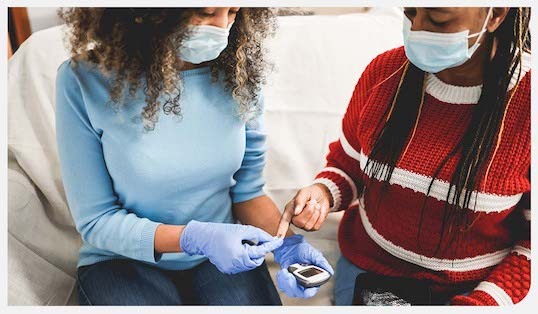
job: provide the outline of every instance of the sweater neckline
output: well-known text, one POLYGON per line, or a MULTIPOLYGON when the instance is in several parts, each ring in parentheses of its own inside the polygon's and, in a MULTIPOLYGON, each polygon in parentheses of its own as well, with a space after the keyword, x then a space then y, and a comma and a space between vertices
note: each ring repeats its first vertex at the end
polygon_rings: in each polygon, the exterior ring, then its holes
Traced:
MULTIPOLYGON (((442 81, 434 74, 430 73, 426 73, 425 78, 425 92, 431 96, 445 103, 454 104, 477 104, 481 95, 482 85, 470 86, 458 86, 449 84, 442 81)), ((525 52, 522 56, 522 68, 520 81, 531 68, 531 55, 525 52)), ((518 82, 519 64, 509 84, 508 90, 511 90, 518 82)))

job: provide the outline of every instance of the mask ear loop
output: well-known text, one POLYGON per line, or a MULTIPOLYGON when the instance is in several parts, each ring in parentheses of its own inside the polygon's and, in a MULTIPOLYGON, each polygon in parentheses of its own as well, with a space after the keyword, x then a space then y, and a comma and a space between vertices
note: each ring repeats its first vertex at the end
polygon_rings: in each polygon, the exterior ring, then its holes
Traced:
POLYGON ((489 9, 483 25, 481 31, 467 36, 468 39, 478 36, 475 42, 471 48, 468 49, 473 51, 470 53, 472 54, 478 48, 479 42, 482 36, 487 30, 487 25, 490 15, 493 11, 491 10, 494 8, 490 7, 490 9, 489 9))

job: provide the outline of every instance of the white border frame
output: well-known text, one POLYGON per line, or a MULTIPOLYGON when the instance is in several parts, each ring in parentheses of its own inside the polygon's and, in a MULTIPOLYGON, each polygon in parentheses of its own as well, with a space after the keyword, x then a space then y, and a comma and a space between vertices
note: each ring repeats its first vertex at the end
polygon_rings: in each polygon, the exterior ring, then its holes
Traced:
MULTIPOLYGON (((41 7, 91 6, 217 6, 228 5, 232 6, 309 7, 344 7, 367 6, 373 7, 410 6, 515 6, 532 7, 534 12, 538 7, 538 1, 522 0, 454 0, 449 1, 435 0, 298 0, 244 0, 240 1, 172 0, 156 0, 152 1, 132 0, 128 1, 122 0, 38 0, 2 0, 0 4, 0 51, 4 52, 4 57, 0 57, 0 67, 2 75, 0 77, 0 142, 1 146, 0 163, 0 203, 2 215, 0 221, 2 228, 0 235, 0 282, 4 285, 0 288, 1 308, 4 313, 33 312, 54 313, 91 312, 119 312, 132 314, 137 313, 191 313, 252 313, 252 311, 263 313, 314 313, 349 313, 350 311, 364 313, 381 312, 399 312, 428 313, 434 310, 438 313, 455 312, 466 313, 469 309, 462 307, 353 307, 249 307, 245 306, 237 307, 104 307, 95 308, 85 307, 27 307, 7 306, 7 117, 7 26, 7 7, 12 6, 41 7)), ((515 310, 525 313, 535 311, 538 305, 537 282, 538 270, 535 265, 532 269, 531 290, 526 298, 516 305, 515 309, 511 307, 502 307, 494 308, 490 307, 472 308, 475 312, 490 313, 508 312, 515 310)), ((533 110, 531 115, 532 147, 532 164, 537 166, 538 158, 538 136, 536 126, 538 126, 538 114, 533 110)), ((538 78, 536 74, 532 79, 532 108, 538 108, 538 78)), ((532 242, 538 243, 538 232, 535 226, 531 226, 532 242)), ((531 178, 532 182, 538 182, 538 167, 532 167, 531 178)), ((532 33, 536 39, 537 32, 536 17, 532 16, 532 33)), ((532 198, 538 201, 538 188, 531 191, 532 198)), ((533 58, 533 66, 536 70, 537 58, 533 58)), ((535 258, 537 254, 536 248, 532 254, 535 258)))

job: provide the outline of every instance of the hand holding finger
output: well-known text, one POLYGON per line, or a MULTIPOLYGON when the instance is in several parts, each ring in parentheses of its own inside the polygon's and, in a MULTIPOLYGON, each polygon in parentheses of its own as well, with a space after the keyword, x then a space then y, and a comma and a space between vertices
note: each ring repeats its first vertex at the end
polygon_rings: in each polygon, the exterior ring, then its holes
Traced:
POLYGON ((329 212, 329 205, 327 201, 324 201, 320 206, 320 213, 319 217, 316 222, 312 230, 316 231, 320 229, 329 212))
POLYGON ((303 229, 307 231, 312 231, 315 224, 318 220, 320 216, 320 212, 321 206, 318 204, 317 203, 314 207, 314 211, 312 215, 309 219, 305 225, 303 229))
POLYGON ((292 219, 292 223, 297 227, 305 230, 305 226, 310 219, 314 214, 316 201, 314 200, 313 200, 308 202, 300 214, 293 217, 292 219))
POLYGON ((308 201, 310 201, 311 197, 310 198, 310 193, 307 188, 305 188, 300 190, 297 194, 294 199, 295 204, 294 209, 294 215, 298 215, 302 212, 308 201))

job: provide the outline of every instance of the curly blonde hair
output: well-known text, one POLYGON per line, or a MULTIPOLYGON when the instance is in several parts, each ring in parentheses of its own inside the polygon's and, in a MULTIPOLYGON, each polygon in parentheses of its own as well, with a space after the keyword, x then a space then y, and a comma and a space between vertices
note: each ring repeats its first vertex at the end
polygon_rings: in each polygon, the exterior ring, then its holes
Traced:
MULTIPOLYGON (((126 96, 133 97, 139 89, 143 86, 146 104, 141 113, 141 117, 147 130, 154 130, 161 107, 165 114, 173 114, 181 118, 182 114, 180 101, 181 89, 181 79, 179 73, 185 64, 177 56, 182 43, 189 35, 189 24, 190 18, 201 13, 202 8, 65 8, 59 10, 58 14, 65 22, 69 30, 70 54, 75 64, 79 61, 88 61, 97 66, 100 71, 106 74, 114 74, 115 83, 110 90, 112 102, 121 108, 126 96), (161 94, 165 96, 163 105, 159 100, 161 94)), ((274 10, 267 8, 240 8, 229 36, 229 44, 219 57, 209 63, 214 83, 222 78, 225 87, 232 95, 238 106, 238 114, 245 123, 257 118, 262 109, 258 100, 261 87, 266 81, 266 73, 274 66, 267 59, 266 38, 274 34, 276 27, 276 20, 274 10)))

